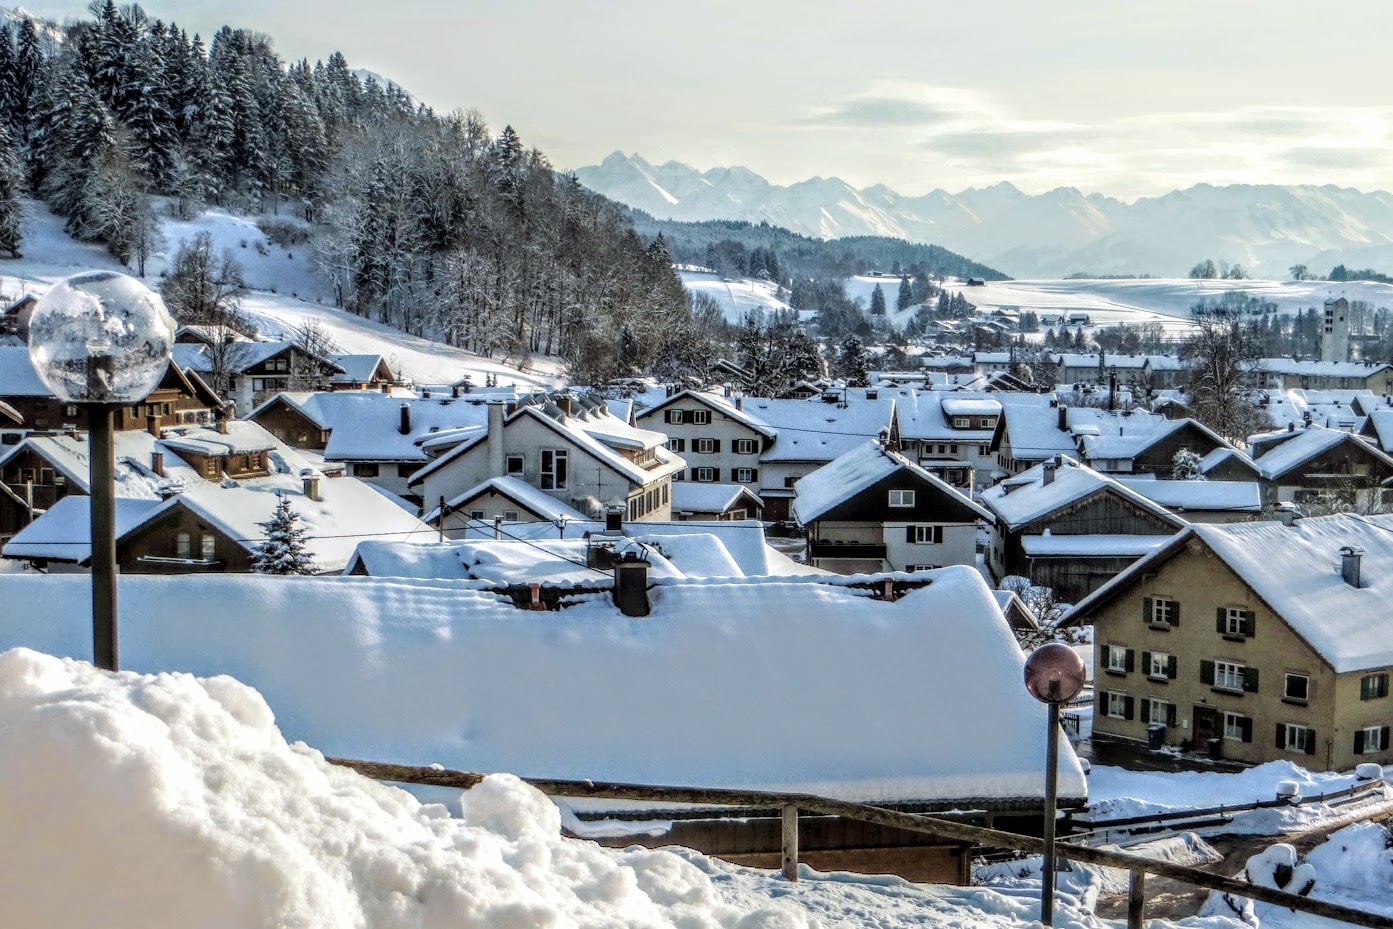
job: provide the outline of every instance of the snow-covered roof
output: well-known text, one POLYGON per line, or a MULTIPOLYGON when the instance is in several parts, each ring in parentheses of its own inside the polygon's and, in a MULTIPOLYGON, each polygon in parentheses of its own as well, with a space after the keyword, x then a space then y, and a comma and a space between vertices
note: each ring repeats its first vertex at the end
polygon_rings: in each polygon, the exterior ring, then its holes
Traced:
POLYGON ((1236 449, 1221 447, 1213 450, 1201 458, 1200 466, 1202 473, 1209 474, 1225 462, 1232 461, 1239 463, 1256 477, 1261 473, 1251 458, 1236 449))
POLYGON ((1262 495, 1260 485, 1255 481, 1161 480, 1150 478, 1119 477, 1120 483, 1154 502, 1171 509, 1205 511, 1230 511, 1257 512, 1262 509, 1262 495))
POLYGON ((982 393, 907 390, 908 397, 897 398, 896 416, 902 438, 963 443, 987 443, 993 434, 992 428, 966 430, 952 428, 950 421, 951 416, 998 416, 1002 409, 1001 402, 982 393))
MULTIPOLYGON (((1114 367, 1119 369, 1140 370, 1150 358, 1165 358, 1169 356, 1130 355, 1108 353, 1102 356, 1102 370, 1114 367)), ((1098 368, 1100 363, 1100 355, 1096 353, 1060 353, 1053 356, 1057 365, 1074 368, 1098 368)))
POLYGON ((1082 435, 1119 437, 1151 434, 1163 429, 1174 428, 1171 421, 1160 415, 1137 410, 1111 411, 1090 407, 1068 407, 1064 412, 1065 429, 1059 429, 1060 409, 1003 400, 1003 415, 1012 453, 1017 459, 1038 460, 1060 453, 1074 454, 1076 450, 1076 437, 1082 435))
POLYGON ((332 381, 344 383, 370 383, 384 360, 380 354, 337 354, 328 356, 330 361, 340 369, 340 373, 333 377, 332 381))
POLYGON ((1011 360, 1011 352, 998 352, 978 351, 973 353, 973 361, 977 363, 988 364, 1008 364, 1011 360))
POLYGON ((991 519, 991 515, 957 490, 909 459, 874 442, 866 442, 797 481, 794 488, 797 494, 793 507, 793 513, 800 523, 809 524, 832 509, 899 471, 908 471, 944 495, 946 500, 961 505, 964 519, 991 519))
POLYGON ((1021 542, 1025 554, 1034 557, 1135 557, 1147 554, 1168 540, 1169 536, 1159 535, 1099 534, 1077 535, 1061 535, 1044 534, 1021 536, 1021 542))
MULTIPOLYGON (((588 517, 558 499, 517 478, 506 476, 501 476, 488 479, 445 503, 449 509, 458 509, 470 501, 491 491, 509 498, 540 518, 548 521, 565 520, 585 521, 588 517)), ((434 522, 440 514, 437 506, 422 517, 427 522, 434 522)))
POLYGON ((1367 431, 1372 431, 1378 442, 1380 448, 1385 452, 1393 451, 1393 409, 1376 409, 1369 413, 1367 431))
POLYGON ((994 398, 982 397, 978 398, 959 395, 954 395, 942 398, 941 405, 943 412, 950 416, 977 416, 982 417, 1000 415, 1002 408, 1000 401, 994 398))
POLYGON ((708 483, 689 481, 674 481, 671 490, 671 507, 674 512, 720 513, 728 510, 743 498, 747 498, 753 505, 763 507, 763 501, 744 485, 736 484, 708 483))
MULTIPOLYGON (((38 519, 22 529, 2 547, 4 557, 16 559, 43 559, 80 564, 87 562, 91 555, 90 497, 83 495, 69 495, 59 500, 38 519)), ((117 497, 115 501, 115 530, 118 538, 137 526, 146 522, 152 514, 164 506, 161 500, 117 497)))
POLYGON ((1269 480, 1276 480, 1308 461, 1347 443, 1355 443, 1357 447, 1380 459, 1393 469, 1393 459, 1365 439, 1348 432, 1314 425, 1294 432, 1277 432, 1251 437, 1250 442, 1255 454, 1254 463, 1263 477, 1269 480))
POLYGON ((1234 523, 1225 525, 1193 524, 1158 551, 1134 564, 1077 605, 1071 616, 1086 616, 1177 551, 1191 538, 1200 539, 1339 673, 1393 665, 1393 615, 1386 607, 1393 595, 1393 516, 1338 515, 1296 519, 1291 527, 1276 521, 1234 523), (1364 549, 1359 589, 1348 585, 1341 576, 1341 548, 1354 545, 1364 549))
POLYGON ((52 396, 52 392, 42 381, 33 367, 27 346, 0 346, 0 397, 43 397, 52 396))
POLYGON ((980 493, 981 502, 1011 528, 1022 526, 1102 490, 1110 489, 1144 509, 1181 528, 1185 523, 1145 497, 1112 478, 1064 457, 1061 466, 1056 468, 1053 482, 1044 484, 1045 462, 980 493))
POLYGON ((1333 362, 1292 360, 1288 358, 1262 358, 1256 366, 1264 372, 1295 376, 1308 376, 1351 378, 1367 378, 1393 367, 1384 363, 1333 362))
POLYGON ((873 400, 852 399, 844 403, 827 403, 818 398, 806 400, 784 400, 747 397, 744 403, 745 412, 757 417, 777 431, 777 438, 773 446, 761 455, 760 462, 828 462, 891 429, 896 417, 896 399, 880 398, 873 400))
MULTIPOLYGON (((783 581, 676 581, 655 587, 650 617, 626 618, 603 596, 559 612, 531 614, 463 582, 344 577, 293 579, 228 576, 122 578, 123 664, 137 671, 189 670, 202 675, 231 674, 264 693, 286 738, 305 740, 326 754, 546 777, 807 791, 871 803, 1034 799, 1043 797, 1046 710, 1020 686, 1024 656, 980 574, 959 566, 915 575, 931 583, 892 603, 834 583, 783 581), (787 705, 800 708, 770 726, 770 714, 787 705), (198 603, 197 622, 190 622, 189 603, 198 603)), ((0 632, 0 647, 19 645, 84 659, 91 653, 86 577, 0 575, 0 596, 10 609, 0 632)), ((1061 745, 1060 797, 1083 798, 1088 788, 1068 742, 1061 745)))
MULTIPOLYGON (((238 341, 234 350, 226 353, 226 364, 232 372, 243 372, 289 350, 298 348, 297 343, 292 341, 238 341)), ((180 366, 202 373, 210 373, 213 367, 213 360, 204 345, 196 343, 179 343, 173 346, 173 358, 180 366)), ((339 365, 327 358, 321 358, 320 363, 333 373, 342 373, 339 365)))
POLYGON ((648 419, 672 404, 685 400, 695 400, 760 434, 771 438, 776 435, 776 430, 767 423, 744 409, 740 409, 723 397, 704 391, 683 390, 643 410, 639 416, 639 420, 648 419))
POLYGON ((366 390, 330 392, 282 392, 268 400, 247 416, 251 420, 278 400, 289 404, 320 428, 331 431, 324 453, 325 459, 341 461, 392 461, 424 463, 430 459, 420 444, 437 433, 455 429, 487 426, 487 403, 471 398, 403 398, 366 390), (400 431, 402 406, 409 408, 409 431, 404 434, 400 431))

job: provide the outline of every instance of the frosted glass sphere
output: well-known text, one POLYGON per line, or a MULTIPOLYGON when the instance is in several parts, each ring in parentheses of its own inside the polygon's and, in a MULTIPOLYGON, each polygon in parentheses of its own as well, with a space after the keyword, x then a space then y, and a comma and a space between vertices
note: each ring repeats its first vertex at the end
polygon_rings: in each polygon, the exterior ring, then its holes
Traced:
POLYGON ((1027 689, 1036 699, 1046 703, 1063 703, 1069 701, 1081 691, 1086 681, 1086 670, 1082 660, 1074 650, 1063 643, 1056 642, 1047 644, 1035 650, 1027 660, 1024 672, 1024 678, 1027 689))
POLYGON ((138 280, 116 272, 100 271, 78 274, 56 284, 36 303, 29 325, 29 352, 37 374, 55 395, 66 402, 124 404, 141 402, 157 387, 168 368, 175 326, 160 297, 138 280))

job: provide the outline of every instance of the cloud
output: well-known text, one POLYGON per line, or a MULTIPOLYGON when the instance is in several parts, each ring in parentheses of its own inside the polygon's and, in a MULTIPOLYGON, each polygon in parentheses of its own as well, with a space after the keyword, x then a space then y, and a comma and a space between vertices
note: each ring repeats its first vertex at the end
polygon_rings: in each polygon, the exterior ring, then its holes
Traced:
POLYGON ((801 127, 861 129, 879 127, 921 128, 946 126, 959 121, 974 108, 970 97, 960 90, 933 86, 912 86, 882 82, 861 93, 844 97, 788 121, 789 126, 801 127))

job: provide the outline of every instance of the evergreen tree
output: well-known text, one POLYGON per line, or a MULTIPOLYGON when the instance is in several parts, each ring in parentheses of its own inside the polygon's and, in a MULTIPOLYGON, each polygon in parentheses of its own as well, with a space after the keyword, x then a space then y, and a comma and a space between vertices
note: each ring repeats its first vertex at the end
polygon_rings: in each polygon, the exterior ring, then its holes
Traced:
POLYGON ((908 276, 901 276, 896 304, 898 311, 904 311, 913 305, 913 289, 908 276))
POLYGON ((0 124, 0 251, 9 252, 14 259, 22 257, 19 248, 22 235, 22 208, 20 195, 23 187, 23 176, 21 168, 12 146, 9 134, 4 126, 0 124))
POLYGON ((11 86, 11 123, 17 143, 23 146, 29 144, 40 105, 39 98, 45 79, 47 69, 36 26, 32 18, 26 17, 20 27, 15 59, 15 69, 11 86))
POLYGON ((869 387, 868 361, 863 344, 855 335, 850 335, 842 342, 838 364, 839 372, 846 380, 849 387, 869 387))
POLYGON ((15 52, 13 32, 10 26, 7 24, 0 27, 0 125, 14 133, 14 116, 15 84, 17 64, 15 52))
POLYGON ((281 495, 271 519, 257 524, 265 531, 266 538, 254 547, 252 557, 252 570, 258 573, 280 575, 307 575, 316 573, 317 569, 305 543, 306 529, 298 525, 299 515, 291 509, 289 499, 281 495))
POLYGON ((661 231, 648 247, 647 252, 648 256, 657 264, 665 266, 671 265, 672 261, 665 239, 661 231))
POLYGON ((1171 480, 1197 481, 1203 481, 1207 479, 1203 473, 1201 456, 1189 448, 1185 447, 1177 451, 1173 458, 1171 480))
POLYGON ((886 299, 881 287, 878 283, 872 292, 869 311, 872 316, 884 316, 886 313, 886 299))

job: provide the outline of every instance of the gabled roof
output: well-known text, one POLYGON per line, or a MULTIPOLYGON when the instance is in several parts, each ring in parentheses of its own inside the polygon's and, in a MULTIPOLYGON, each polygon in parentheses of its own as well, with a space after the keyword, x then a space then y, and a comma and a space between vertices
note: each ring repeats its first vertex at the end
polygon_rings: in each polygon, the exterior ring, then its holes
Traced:
POLYGON ((1254 462, 1263 478, 1270 480, 1277 480, 1314 458, 1352 442, 1356 448, 1380 460, 1393 470, 1393 459, 1367 440, 1348 432, 1313 425, 1293 432, 1275 432, 1252 437, 1250 441, 1255 454, 1254 462), (1258 451, 1270 447, 1269 451, 1258 451))
POLYGON ((1261 486, 1255 481, 1161 480, 1153 478, 1133 478, 1118 476, 1119 483, 1155 502, 1168 508, 1190 511, 1233 512, 1260 512, 1263 507, 1261 486))
POLYGON ((1155 515, 1179 529, 1187 523, 1162 507, 1110 477, 1064 456, 1061 466, 1056 468, 1053 482, 1044 484, 1045 463, 1036 466, 1015 477, 1007 479, 979 494, 983 504, 1012 529, 1026 525, 1099 492, 1112 492, 1142 509, 1155 515))
POLYGON ((23 418, 16 409, 0 400, 0 420, 9 420, 17 425, 22 424, 23 418))
MULTIPOLYGON (((239 373, 288 351, 304 351, 297 343, 292 341, 237 341, 234 351, 228 353, 227 362, 233 373, 239 373)), ((173 357, 180 366, 202 373, 209 373, 214 363, 201 343, 178 343, 173 346, 173 357)), ((330 373, 342 374, 342 368, 328 358, 318 358, 318 362, 330 373)))
POLYGON ((777 431, 778 436, 773 446, 761 454, 760 462, 829 462, 884 432, 897 430, 897 404, 894 398, 882 397, 875 400, 852 399, 844 403, 829 403, 815 397, 807 400, 751 398, 745 399, 745 411, 757 417, 777 431))
POLYGON ((674 481, 671 490, 671 508, 673 512, 720 513, 728 511, 743 500, 756 507, 763 508, 763 500, 746 486, 739 484, 705 483, 690 481, 674 481))
POLYGON ((793 507, 793 513, 800 523, 807 524, 897 472, 906 471, 959 506, 974 518, 990 520, 992 515, 958 491, 904 456, 883 447, 877 442, 867 442, 797 481, 794 488, 797 494, 793 507))
MULTIPOLYGON (((41 516, 19 531, 2 549, 4 557, 14 559, 38 559, 84 565, 91 560, 90 496, 70 495, 59 500, 41 516)), ((147 522, 155 512, 164 512, 168 504, 158 499, 144 499, 117 497, 115 501, 114 521, 117 538, 124 536, 133 528, 147 522)))
POLYGON ((1195 419, 1185 418, 1165 421, 1159 424, 1145 424, 1146 431, 1126 433, 1117 435, 1080 435, 1079 440, 1082 454, 1088 459, 1131 459, 1139 456, 1160 442, 1187 428, 1197 430, 1217 446, 1223 448, 1232 448, 1229 442, 1195 419))
MULTIPOLYGON (((585 521, 588 517, 554 497, 517 478, 504 476, 488 479, 445 503, 448 509, 455 510, 467 507, 470 502, 490 492, 494 492, 507 498, 541 519, 551 521, 564 520, 585 521)), ((440 516, 438 505, 422 517, 425 522, 432 523, 440 516)))
POLYGON ((1393 596, 1393 516, 1341 515, 1297 519, 1291 527, 1275 521, 1236 523, 1223 525, 1193 524, 1161 548, 1138 561, 1079 603, 1068 616, 1070 622, 1087 618, 1183 549, 1190 539, 1199 539, 1330 665, 1337 674, 1393 665, 1393 613, 1386 608, 1393 596), (1353 588, 1342 579, 1340 550, 1349 545, 1363 548, 1360 588, 1353 588))
POLYGON ((775 429, 767 423, 721 398, 706 392, 690 390, 683 390, 640 413, 636 419, 643 420, 656 415, 669 406, 682 400, 694 400, 768 438, 774 438, 777 434, 775 429))
POLYGON ((1368 414, 1368 419, 1361 433, 1366 436, 1372 436, 1376 438, 1380 448, 1385 452, 1393 451, 1393 408, 1375 409, 1368 414))
POLYGON ((264 402, 246 417, 253 420, 274 404, 283 402, 298 411, 319 429, 331 431, 323 456, 334 461, 388 461, 424 463, 431 459, 421 445, 436 434, 452 430, 485 427, 487 422, 487 405, 482 399, 445 397, 428 399, 390 396, 377 391, 341 391, 337 392, 281 392, 264 402), (401 433, 401 410, 404 405, 410 410, 408 433, 401 433))
POLYGON ((1265 372, 1296 376, 1307 376, 1349 378, 1368 378, 1393 367, 1384 363, 1332 362, 1294 360, 1287 358, 1262 358, 1257 364, 1257 368, 1265 372))
POLYGON ((1201 472, 1207 475, 1225 463, 1233 461, 1256 477, 1260 477, 1260 471, 1252 459, 1240 451, 1227 447, 1221 447, 1213 450, 1201 459, 1201 472))
POLYGON ((334 376, 333 381, 344 383, 370 383, 376 375, 379 368, 386 364, 381 354, 335 354, 328 356, 328 360, 339 368, 340 373, 334 376))

